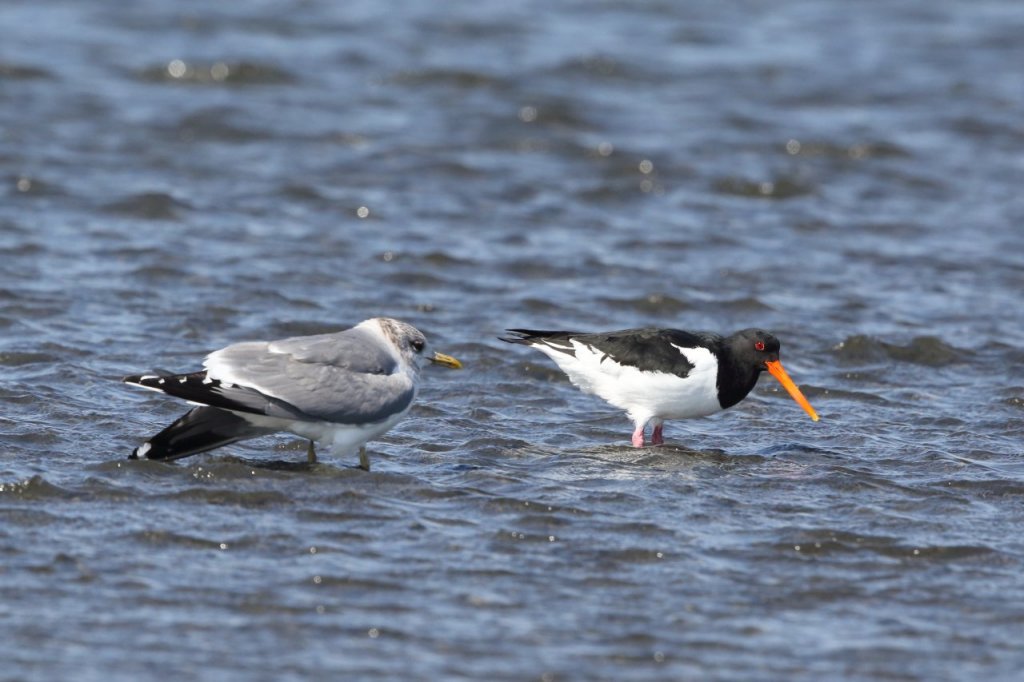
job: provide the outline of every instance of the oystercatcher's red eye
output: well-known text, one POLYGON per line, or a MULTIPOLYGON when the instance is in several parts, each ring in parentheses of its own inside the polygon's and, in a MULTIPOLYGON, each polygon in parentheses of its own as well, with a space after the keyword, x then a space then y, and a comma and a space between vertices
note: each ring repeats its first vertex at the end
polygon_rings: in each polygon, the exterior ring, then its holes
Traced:
POLYGON ((756 351, 764 351, 765 349, 765 345, 763 341, 756 341, 754 345, 756 351))

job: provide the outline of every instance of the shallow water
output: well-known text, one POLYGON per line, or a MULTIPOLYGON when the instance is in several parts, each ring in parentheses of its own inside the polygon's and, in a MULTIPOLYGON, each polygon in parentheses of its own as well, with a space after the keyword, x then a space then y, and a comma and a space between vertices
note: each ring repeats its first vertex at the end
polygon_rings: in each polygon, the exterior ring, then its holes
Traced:
POLYGON ((448 3, 444 5, 304 2, 268 4, 10 2, 0 7, 0 579, 0 655, 4 679, 622 679, 1015 679, 1023 663, 1024 361, 1022 316, 1024 187, 1024 11, 1014 1, 852 4, 793 0, 779 3, 448 3), (336 330, 380 313, 406 319, 467 365, 464 372, 430 371, 412 416, 371 447, 373 472, 354 470, 355 457, 302 466, 305 444, 288 437, 263 438, 172 465, 124 460, 133 447, 184 411, 182 404, 117 382, 131 371, 195 369, 205 353, 234 341, 336 330), (762 325, 783 339, 783 362, 823 418, 814 424, 769 377, 737 408, 704 420, 668 423, 666 447, 632 450, 627 419, 595 398, 578 393, 541 354, 496 341, 504 327, 608 329, 643 325, 723 331, 762 325))

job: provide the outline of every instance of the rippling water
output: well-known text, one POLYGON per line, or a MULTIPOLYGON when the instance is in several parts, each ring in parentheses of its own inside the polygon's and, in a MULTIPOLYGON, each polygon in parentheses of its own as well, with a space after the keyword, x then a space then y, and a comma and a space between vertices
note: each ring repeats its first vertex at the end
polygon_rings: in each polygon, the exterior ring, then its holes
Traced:
POLYGON ((1024 232, 1024 10, 1014 0, 973 2, 509 3, 83 3, 11 1, 0 7, 0 648, 4 679, 788 679, 1018 679, 1024 630, 1024 447, 1024 232), (172 465, 124 460, 131 448, 180 413, 182 405, 117 383, 126 372, 193 369, 206 352, 234 341, 334 330, 382 313, 411 321, 468 366, 464 373, 430 372, 412 417, 372 446, 373 473, 336 459, 301 467, 305 444, 285 437, 259 439, 172 465), (721 330, 763 325, 782 338, 784 363, 823 417, 816 425, 769 379, 735 409, 705 420, 668 423, 666 447, 632 450, 625 416, 574 389, 545 357, 495 340, 506 326, 596 330, 644 325, 721 330))

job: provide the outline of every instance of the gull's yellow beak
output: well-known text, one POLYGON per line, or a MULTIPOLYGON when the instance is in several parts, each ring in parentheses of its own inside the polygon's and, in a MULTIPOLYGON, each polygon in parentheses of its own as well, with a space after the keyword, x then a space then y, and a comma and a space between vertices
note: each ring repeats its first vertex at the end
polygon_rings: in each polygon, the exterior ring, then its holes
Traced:
POLYGON ((462 369, 462 363, 454 357, 436 352, 428 359, 433 363, 454 369, 462 369))
POLYGON ((813 421, 818 421, 819 417, 802 393, 790 378, 783 368, 779 360, 773 361, 766 361, 765 364, 768 370, 782 385, 796 402, 809 414, 813 421))

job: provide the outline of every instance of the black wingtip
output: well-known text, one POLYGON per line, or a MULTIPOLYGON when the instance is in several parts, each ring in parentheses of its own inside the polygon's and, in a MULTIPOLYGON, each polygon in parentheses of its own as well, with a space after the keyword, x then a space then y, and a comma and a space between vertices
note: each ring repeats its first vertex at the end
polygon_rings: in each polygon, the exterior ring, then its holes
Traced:
POLYGON ((138 447, 131 454, 128 459, 143 459, 169 461, 208 451, 234 442, 272 433, 274 429, 255 426, 242 417, 226 410, 208 406, 201 406, 193 409, 138 447))
POLYGON ((150 373, 151 374, 129 375, 125 376, 120 380, 124 383, 150 388, 159 388, 163 382, 164 376, 150 373))
POLYGON ((122 377, 121 382, 125 383, 138 385, 148 387, 153 387, 161 383, 159 380, 177 376, 173 373, 162 369, 156 369, 144 374, 129 375, 122 377))
POLYGON ((160 456, 154 456, 153 449, 153 445, 152 441, 146 441, 139 446, 133 449, 128 458, 129 460, 150 459, 160 459, 160 456))

